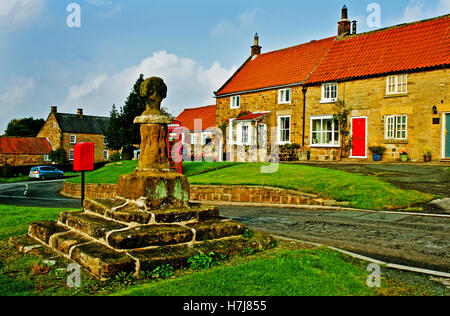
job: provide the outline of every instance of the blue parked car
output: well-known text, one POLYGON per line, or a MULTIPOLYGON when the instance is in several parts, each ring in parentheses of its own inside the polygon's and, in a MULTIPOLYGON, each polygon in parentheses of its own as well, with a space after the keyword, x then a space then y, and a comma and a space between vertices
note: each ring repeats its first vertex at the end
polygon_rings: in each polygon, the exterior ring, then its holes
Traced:
POLYGON ((37 166, 39 167, 35 167, 31 168, 29 175, 30 179, 38 179, 43 180, 53 178, 63 178, 65 173, 56 168, 51 166, 37 166))

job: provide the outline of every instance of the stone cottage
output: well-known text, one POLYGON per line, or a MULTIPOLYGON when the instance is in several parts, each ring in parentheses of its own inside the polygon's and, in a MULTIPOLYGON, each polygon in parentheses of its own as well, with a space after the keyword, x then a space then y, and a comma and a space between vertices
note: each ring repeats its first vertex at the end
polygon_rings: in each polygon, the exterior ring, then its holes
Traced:
POLYGON ((111 153, 106 146, 103 134, 109 123, 109 117, 92 116, 84 115, 83 109, 78 109, 76 114, 59 113, 56 106, 52 106, 51 111, 44 125, 36 137, 42 138, 46 138, 50 143, 54 150, 62 148, 66 151, 68 160, 73 162, 74 156, 74 148, 77 143, 82 142, 93 142, 95 147, 94 162, 100 162, 108 160, 111 153))
POLYGON ((0 137, 0 167, 5 165, 12 166, 27 166, 44 164, 49 162, 49 153, 53 150, 46 138, 20 137, 0 137))
POLYGON ((344 6, 338 25, 338 35, 267 53, 262 53, 258 35, 255 36, 250 56, 229 80, 215 93, 217 109, 216 124, 227 120, 230 131, 226 137, 227 144, 254 145, 263 138, 270 143, 271 134, 267 132, 271 128, 276 130, 275 142, 280 145, 294 143, 308 147, 314 160, 337 160, 343 157, 356 160, 371 159, 370 146, 382 146, 388 148, 382 160, 390 161, 399 160, 399 152, 406 151, 412 161, 422 161, 426 147, 431 151, 433 160, 450 160, 450 92, 450 53, 450 15, 358 34, 356 21, 349 21, 348 10, 344 6), (348 117, 348 127, 344 130, 332 118, 337 112, 336 106, 344 104, 350 111, 348 117), (343 153, 343 138, 347 139, 349 151, 343 153))

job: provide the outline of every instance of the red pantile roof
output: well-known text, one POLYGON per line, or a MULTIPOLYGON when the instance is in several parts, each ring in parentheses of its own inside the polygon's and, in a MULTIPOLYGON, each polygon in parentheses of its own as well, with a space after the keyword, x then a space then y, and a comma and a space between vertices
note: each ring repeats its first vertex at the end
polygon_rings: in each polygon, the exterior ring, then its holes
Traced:
POLYGON ((430 68, 440 66, 450 65, 450 14, 439 18, 403 25, 353 36, 336 41, 314 72, 308 79, 306 84, 324 82, 344 80, 362 77, 430 68))
POLYGON ((229 94, 296 84, 311 84, 357 78, 436 67, 450 66, 450 14, 438 18, 400 25, 376 31, 347 36, 341 39, 333 37, 259 55, 252 59, 247 60, 239 70, 216 92, 217 96, 229 94))
POLYGON ((269 114, 271 114, 266 112, 267 113, 251 113, 243 116, 235 120, 238 121, 245 121, 254 120, 260 118, 269 114))
POLYGON ((216 105, 209 106, 194 108, 186 109, 175 119, 182 122, 182 126, 189 129, 191 131, 195 131, 194 124, 194 120, 199 119, 202 121, 202 131, 212 127, 216 127, 216 105))
POLYGON ((0 154, 22 154, 37 155, 41 154, 45 155, 50 153, 53 150, 47 139, 43 138, 27 138, 5 137, 0 137, 0 154))
POLYGON ((240 92, 279 86, 287 85, 295 83, 302 83, 308 77, 324 55, 329 50, 333 44, 335 37, 328 38, 284 49, 258 55, 253 58, 248 60, 235 74, 215 95, 222 95, 236 92, 240 92))

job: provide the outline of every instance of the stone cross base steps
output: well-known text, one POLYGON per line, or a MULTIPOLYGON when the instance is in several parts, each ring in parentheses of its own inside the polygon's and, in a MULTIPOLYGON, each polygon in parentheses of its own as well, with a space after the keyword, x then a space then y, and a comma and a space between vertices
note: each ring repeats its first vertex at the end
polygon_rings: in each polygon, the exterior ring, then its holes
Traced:
POLYGON ((27 252, 42 245, 62 256, 79 264, 100 280, 106 280, 122 272, 133 272, 136 276, 142 271, 151 271, 159 266, 169 264, 175 268, 187 266, 188 259, 198 254, 213 252, 217 255, 231 255, 242 254, 251 247, 254 251, 270 247, 274 241, 269 235, 257 233, 251 238, 243 238, 247 228, 242 224, 220 217, 218 209, 214 207, 195 204, 183 209, 150 210, 139 202, 117 198, 115 199, 85 199, 84 211, 61 212, 58 221, 33 222, 29 225, 27 237, 13 238, 11 242, 22 252, 27 252))

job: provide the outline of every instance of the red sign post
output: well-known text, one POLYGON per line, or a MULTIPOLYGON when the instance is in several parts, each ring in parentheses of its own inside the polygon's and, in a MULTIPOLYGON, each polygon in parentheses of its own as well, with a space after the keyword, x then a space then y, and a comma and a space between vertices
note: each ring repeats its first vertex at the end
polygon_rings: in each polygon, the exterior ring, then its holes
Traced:
POLYGON ((85 195, 85 171, 90 171, 94 170, 94 143, 79 143, 75 145, 74 152, 74 161, 73 170, 79 172, 80 170, 82 174, 81 193, 81 207, 83 208, 84 199, 85 195))

